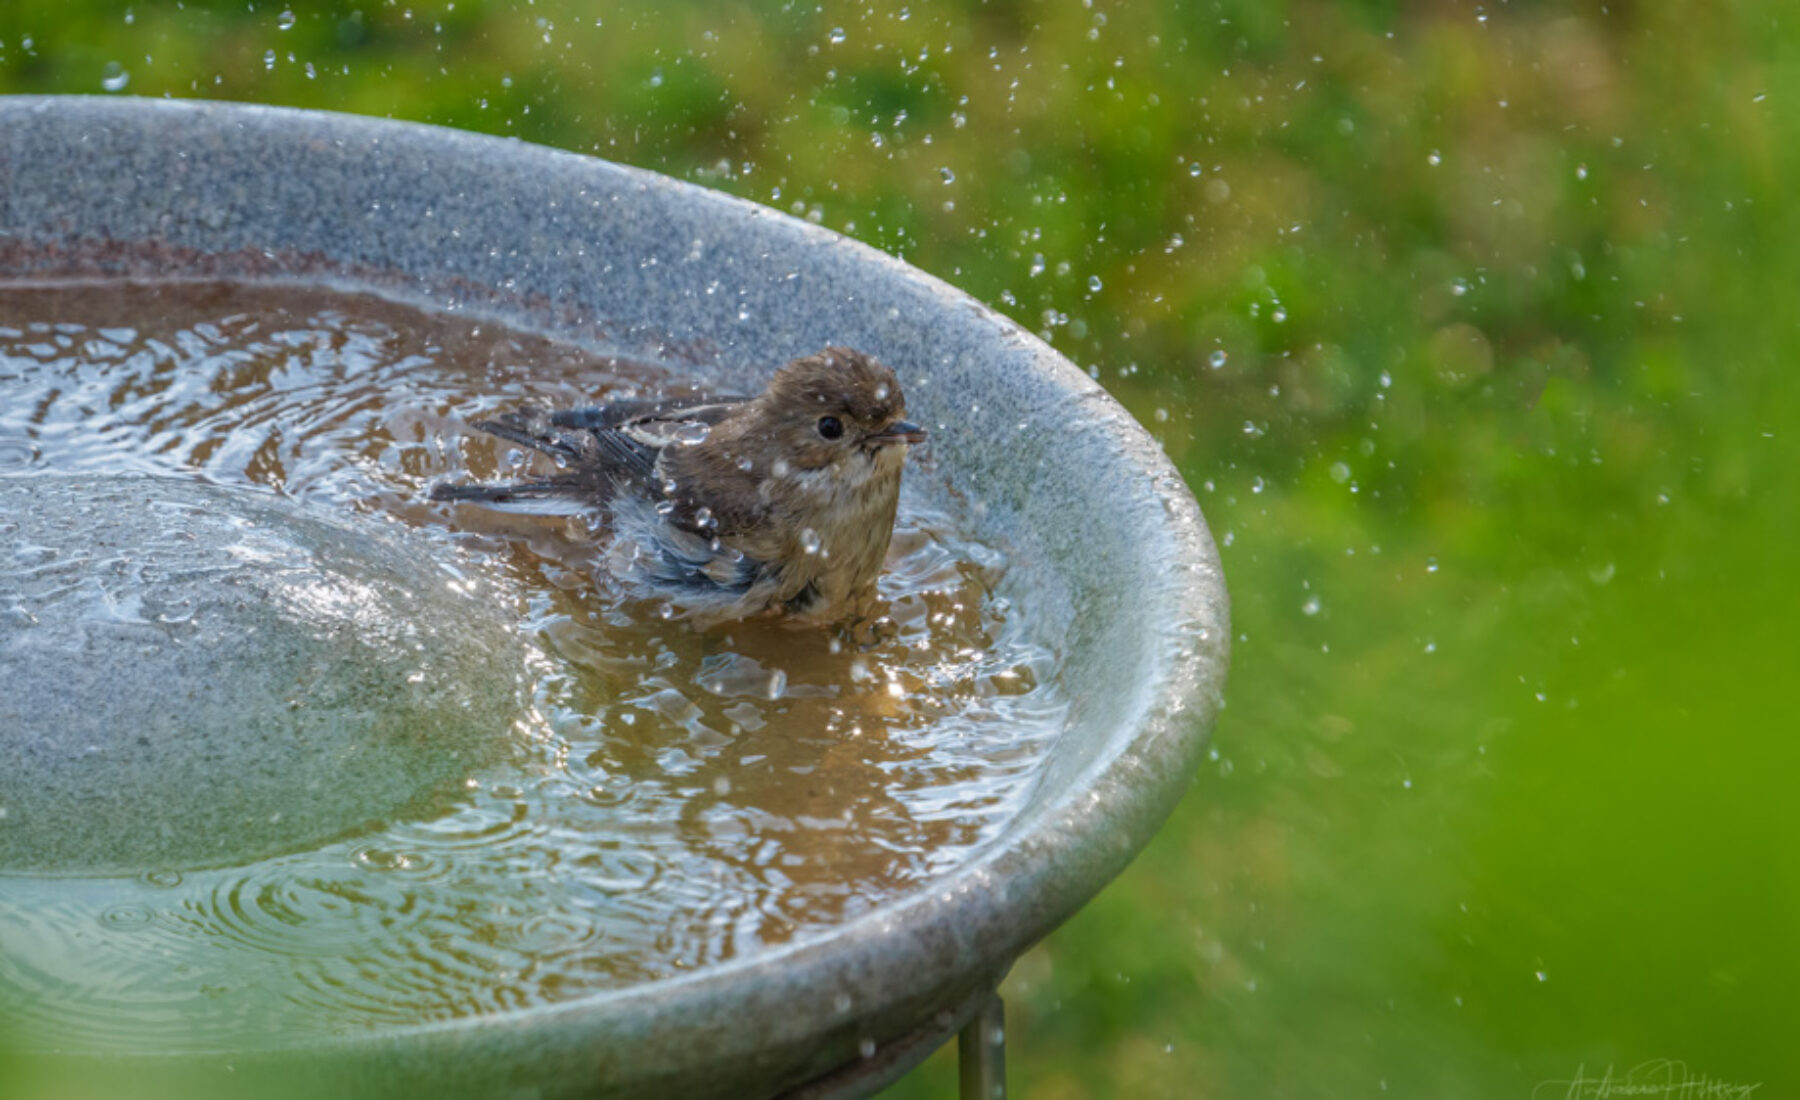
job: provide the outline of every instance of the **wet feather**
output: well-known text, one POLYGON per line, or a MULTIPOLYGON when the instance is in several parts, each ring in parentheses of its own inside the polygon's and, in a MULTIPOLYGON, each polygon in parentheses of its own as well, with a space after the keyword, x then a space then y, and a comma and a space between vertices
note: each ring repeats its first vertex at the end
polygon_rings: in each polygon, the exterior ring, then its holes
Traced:
POLYGON ((666 600, 674 613, 707 622, 774 614, 809 622, 833 621, 856 614, 871 595, 893 530, 905 453, 926 434, 905 418, 905 401, 896 375, 879 361, 851 349, 834 347, 782 366, 763 393, 753 398, 692 396, 666 401, 628 401, 581 409, 511 413, 474 425, 487 433, 554 458, 560 471, 547 477, 499 485, 437 485, 431 498, 538 515, 598 513, 605 519, 605 567, 641 594, 666 600))

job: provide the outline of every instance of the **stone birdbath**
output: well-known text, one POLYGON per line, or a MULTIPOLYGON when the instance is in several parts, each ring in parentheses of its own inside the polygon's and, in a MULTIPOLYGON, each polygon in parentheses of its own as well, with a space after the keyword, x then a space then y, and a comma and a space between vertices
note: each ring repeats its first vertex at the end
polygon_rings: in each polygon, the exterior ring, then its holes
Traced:
MULTIPOLYGON (((992 840, 908 890, 822 931, 679 973, 537 1004, 305 1034, 258 1032, 201 1041, 183 1032, 184 1006, 209 996, 147 951, 132 980, 167 997, 159 1028, 67 1043, 18 1019, 58 1000, 37 942, 82 943, 76 909, 122 927, 147 918, 141 893, 180 876, 333 843, 371 821, 429 817, 498 751, 485 735, 529 703, 516 673, 531 649, 499 607, 471 607, 396 526, 174 473, 88 477, 44 463, 0 464, 0 1050, 0 1085, 199 1094, 307 1096, 853 1096, 875 1092, 961 1030, 967 1096, 1001 1088, 997 986, 1014 960, 1093 897, 1153 835, 1193 775, 1220 700, 1228 648, 1227 600, 1215 548, 1193 498, 1157 444, 1092 380, 1013 322, 932 277, 816 225, 645 171, 508 140, 355 116, 212 103, 71 97, 0 99, 0 281, 213 279, 331 287, 519 326, 600 351, 666 363, 708 388, 741 390, 798 351, 845 343, 907 367, 910 410, 933 429, 933 469, 991 537, 1018 548, 1014 573, 1069 705, 1023 799, 992 840)), ((295 951, 332 952, 295 925, 295 951)), ((105 1004, 66 1007, 104 1020, 105 1004)))

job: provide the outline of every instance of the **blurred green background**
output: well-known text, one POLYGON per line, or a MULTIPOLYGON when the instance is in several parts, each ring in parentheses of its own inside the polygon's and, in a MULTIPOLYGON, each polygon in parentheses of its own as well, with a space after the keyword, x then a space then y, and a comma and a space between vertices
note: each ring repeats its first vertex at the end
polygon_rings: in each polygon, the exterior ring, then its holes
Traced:
MULTIPOLYGON (((1011 1082, 1023 1097, 1596 1096, 1600 1074, 1714 1083, 1776 1097, 1800 1091, 1800 1051, 1785 1026, 1800 967, 1800 799, 1794 799, 1800 555, 1799 208, 1800 20, 1782 5, 1239 2, 814 5, 535 2, 250 3, 0 3, 0 91, 196 96, 353 111, 515 136, 659 170, 799 214, 896 254, 1008 313, 1096 375, 1175 456, 1219 537, 1234 600, 1235 667, 1212 758, 1166 830, 1110 889, 1019 963, 1007 985, 1011 1082)), ((952 1093, 955 1058, 945 1051, 887 1094, 910 1099, 952 1093)))

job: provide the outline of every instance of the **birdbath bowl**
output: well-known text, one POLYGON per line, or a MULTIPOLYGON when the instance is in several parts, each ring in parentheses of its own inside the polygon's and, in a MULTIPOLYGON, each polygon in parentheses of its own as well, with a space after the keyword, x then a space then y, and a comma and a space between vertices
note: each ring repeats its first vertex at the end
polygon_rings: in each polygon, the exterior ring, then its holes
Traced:
MULTIPOLYGON (((330 1036, 264 1034, 234 1050, 183 1038, 183 1004, 209 994, 155 972, 153 939, 138 979, 169 985, 162 1030, 69 1048, 41 1029, 20 1032, 8 1013, 54 990, 0 987, 0 1086, 8 1095, 127 1094, 326 1096, 736 1097, 865 1095, 895 1078, 980 1013, 1012 962, 1098 892, 1154 834, 1193 775, 1219 703, 1227 657, 1227 600, 1215 548, 1193 498, 1157 444, 1089 377, 1001 314, 901 262, 810 223, 645 171, 509 140, 346 115, 199 102, 0 97, 0 280, 219 279, 332 287, 512 324, 607 353, 674 364, 711 390, 753 390, 773 365, 831 344, 853 346, 903 368, 911 416, 931 426, 934 469, 1012 554, 1055 649, 1067 714, 1020 808, 988 844, 914 888, 824 930, 685 972, 544 1004, 348 1028, 330 1036)), ((0 464, 0 756, 13 779, 0 785, 0 891, 50 924, 69 895, 154 885, 158 868, 280 856, 434 799, 485 751, 460 723, 490 724, 522 701, 507 668, 521 643, 491 611, 462 620, 439 573, 409 560, 402 531, 370 531, 275 496, 155 477, 97 480, 0 464), (283 734, 252 751, 218 732, 219 686, 283 734), (138 599, 120 561, 191 587, 175 614, 138 599), (388 667, 356 648, 384 630, 431 659, 388 667), (97 702, 49 716, 33 703, 74 683, 97 702), (335 762, 354 757, 370 786, 334 786, 335 762)), ((14 957, 0 973, 29 973, 35 959, 14 957)))

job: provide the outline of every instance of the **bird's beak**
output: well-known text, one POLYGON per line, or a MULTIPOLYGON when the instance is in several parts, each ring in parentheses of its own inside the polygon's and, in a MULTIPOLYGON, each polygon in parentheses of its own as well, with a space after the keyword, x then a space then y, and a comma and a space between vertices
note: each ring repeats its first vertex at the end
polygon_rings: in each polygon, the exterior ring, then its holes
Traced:
POLYGON ((867 441, 884 445, 899 443, 916 444, 924 443, 928 435, 924 428, 905 420, 891 422, 883 431, 868 436, 867 441))

